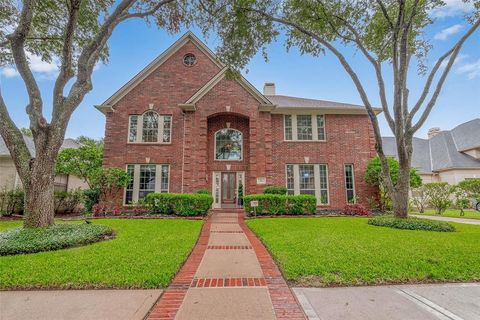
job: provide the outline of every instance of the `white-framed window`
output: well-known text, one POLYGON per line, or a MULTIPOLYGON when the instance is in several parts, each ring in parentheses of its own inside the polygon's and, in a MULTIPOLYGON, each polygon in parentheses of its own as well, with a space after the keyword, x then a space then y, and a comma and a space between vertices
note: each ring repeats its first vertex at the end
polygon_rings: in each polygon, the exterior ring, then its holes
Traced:
POLYGON ((328 205, 329 201, 328 168, 326 164, 286 164, 286 185, 288 193, 293 195, 306 194, 314 195, 317 199, 317 205, 328 205))
POLYGON ((356 202, 355 191, 355 183, 354 172, 354 168, 353 164, 345 164, 344 168, 345 178, 346 197, 347 203, 354 203, 356 202))
POLYGON ((130 115, 129 118, 128 143, 162 143, 167 144, 171 142, 172 116, 170 115, 161 115, 151 109, 142 115, 130 115))
POLYGON ((143 198, 150 193, 155 192, 169 192, 169 174, 170 168, 168 164, 128 164, 126 169, 130 179, 129 183, 125 189, 124 198, 124 203, 129 204, 134 203, 143 198))
POLYGON ((243 144, 243 137, 242 133, 238 130, 229 128, 221 129, 215 133, 215 160, 223 160, 238 161, 242 160, 243 144))
POLYGON ((325 116, 322 114, 284 114, 284 140, 289 141, 326 141, 325 122, 325 116))

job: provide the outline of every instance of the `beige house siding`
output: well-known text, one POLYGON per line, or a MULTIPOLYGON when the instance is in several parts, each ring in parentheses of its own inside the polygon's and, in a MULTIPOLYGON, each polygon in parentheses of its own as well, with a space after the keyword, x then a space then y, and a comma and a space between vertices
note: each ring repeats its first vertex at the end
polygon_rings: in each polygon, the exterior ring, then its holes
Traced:
POLYGON ((88 189, 89 187, 88 185, 82 178, 75 176, 70 175, 68 178, 67 190, 70 191, 78 189, 88 189))
POLYGON ((6 158, 0 157, 0 191, 7 189, 8 190, 14 189, 18 183, 20 183, 19 179, 17 175, 15 167, 13 162, 10 158, 6 158))
POLYGON ((466 179, 471 178, 480 178, 480 168, 476 169, 455 169, 442 171, 438 173, 439 181, 444 182, 446 182, 452 185, 458 184, 460 182, 466 179))

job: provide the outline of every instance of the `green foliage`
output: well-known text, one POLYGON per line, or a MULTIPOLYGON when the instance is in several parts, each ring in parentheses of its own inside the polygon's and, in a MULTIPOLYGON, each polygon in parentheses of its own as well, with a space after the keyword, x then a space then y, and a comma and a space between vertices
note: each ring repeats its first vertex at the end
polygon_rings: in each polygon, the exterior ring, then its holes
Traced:
POLYGON ((200 194, 211 194, 211 193, 208 189, 204 188, 205 189, 200 189, 196 191, 195 192, 195 193, 200 194))
MULTIPOLYGON (((195 220, 175 219, 95 219, 92 223, 105 225, 114 229, 116 234, 115 239, 75 248, 34 254, 7 256, 0 257, 0 290, 51 289, 139 289, 144 288, 157 289, 167 287, 191 251, 197 239, 202 226, 202 221, 195 220)), ((0 221, 0 232, 21 226, 21 221, 0 221)), ((83 223, 83 221, 68 222, 74 224, 83 223)))
POLYGON ((209 194, 193 193, 195 194, 169 193, 149 193, 143 201, 143 204, 148 211, 153 214, 173 214, 181 216, 197 216, 206 214, 210 208, 213 202, 213 197, 209 194))
POLYGON ((380 216, 372 218, 368 219, 368 224, 378 226, 394 228, 398 229, 417 230, 429 231, 446 232, 451 232, 455 231, 455 227, 448 223, 442 221, 438 221, 423 219, 413 218, 415 217, 407 218, 398 218, 391 216, 380 216))
POLYGON ((471 201, 469 193, 464 189, 457 185, 457 186, 453 187, 453 192, 455 196, 455 205, 459 210, 460 208, 460 216, 464 216, 465 214, 464 210, 470 207, 471 205, 471 201))
POLYGON ((103 151, 104 145, 104 138, 96 139, 81 135, 75 140, 79 143, 84 146, 95 147, 103 151))
POLYGON ((83 189, 84 197, 84 211, 89 213, 93 211, 92 210, 93 206, 99 202, 100 192, 98 189, 85 189, 84 191, 83 189))
POLYGON ((119 168, 109 167, 111 168, 100 168, 99 170, 95 170, 90 177, 93 189, 99 189, 100 199, 105 200, 109 199, 109 196, 112 196, 120 190, 126 187, 130 181, 130 177, 127 172, 119 168))
POLYGON ((9 216, 13 214, 18 214, 23 212, 24 206, 24 192, 20 187, 15 189, 9 190, 5 189, 0 192, 0 215, 5 215, 9 216))
POLYGON ((287 193, 287 188, 284 186, 267 186, 269 187, 265 187, 263 193, 266 194, 273 194, 286 195, 287 193))
POLYGON ((33 137, 33 136, 32 132, 30 128, 28 128, 22 127, 24 128, 20 128, 21 133, 25 136, 29 137, 33 137))
POLYGON ((422 186, 415 188, 412 189, 412 195, 411 199, 414 205, 420 213, 424 213, 425 210, 428 205, 429 201, 429 197, 427 191, 426 193, 426 189, 425 185, 422 185, 422 186))
MULTIPOLYGON (((377 156, 369 160, 365 174, 365 180, 367 183, 376 187, 379 189, 380 199, 379 208, 384 211, 387 210, 391 210, 392 206, 392 202, 383 178, 382 171, 381 162, 379 156, 377 156)), ((390 171, 390 177, 394 185, 396 185, 398 179, 399 169, 399 163, 396 159, 392 157, 388 157, 388 164, 390 171)), ((422 185, 422 179, 418 174, 416 168, 411 168, 410 173, 410 184, 411 188, 416 188, 422 185)))
POLYGON ((428 203, 430 207, 434 208, 437 214, 441 214, 452 205, 452 200, 449 198, 452 194, 452 187, 448 183, 444 182, 436 182, 432 183, 428 183, 424 185, 425 189, 426 196, 428 197, 428 203))
POLYGON ((55 192, 54 196, 55 198, 55 214, 62 213, 77 213, 80 208, 80 205, 85 201, 84 191, 80 189, 75 190, 62 192, 55 192))
POLYGON ((305 214, 314 214, 316 209, 316 198, 311 195, 291 195, 269 194, 255 194, 251 195, 247 195, 243 197, 244 201, 244 207, 247 213, 251 215, 254 213, 254 209, 251 205, 250 201, 258 201, 259 204, 255 212, 259 215, 265 214, 270 215, 279 215, 290 214, 294 215, 305 214))
POLYGON ((467 192, 469 197, 476 199, 480 201, 480 178, 476 178, 474 179, 466 179, 462 181, 457 186, 467 192))
POLYGON ((64 149, 58 154, 56 168, 56 174, 73 175, 77 176, 85 180, 91 188, 93 185, 92 180, 99 170, 101 170, 103 157, 103 149, 94 144, 92 145, 86 145, 76 149, 72 148, 64 149))
POLYGON ((0 256, 32 253, 62 249, 70 247, 84 245, 96 242, 110 238, 114 236, 114 232, 112 228, 103 225, 89 224, 58 224, 47 228, 19 229, 10 230, 0 233, 0 256))
POLYGON ((237 204, 241 206, 243 205, 243 202, 244 190, 242 182, 240 181, 238 186, 237 195, 238 199, 237 200, 237 204))

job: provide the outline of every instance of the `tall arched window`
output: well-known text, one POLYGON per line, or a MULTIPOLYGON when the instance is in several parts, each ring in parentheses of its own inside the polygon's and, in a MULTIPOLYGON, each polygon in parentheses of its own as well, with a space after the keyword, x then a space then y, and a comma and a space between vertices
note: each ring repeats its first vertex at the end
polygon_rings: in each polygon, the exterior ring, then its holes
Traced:
POLYGON ((237 130, 228 128, 224 128, 216 132, 215 137, 215 160, 242 160, 242 154, 243 136, 241 132, 237 130))
POLYGON ((156 112, 152 111, 149 111, 145 113, 144 112, 143 119, 142 142, 157 142, 158 140, 158 132, 159 116, 156 112))

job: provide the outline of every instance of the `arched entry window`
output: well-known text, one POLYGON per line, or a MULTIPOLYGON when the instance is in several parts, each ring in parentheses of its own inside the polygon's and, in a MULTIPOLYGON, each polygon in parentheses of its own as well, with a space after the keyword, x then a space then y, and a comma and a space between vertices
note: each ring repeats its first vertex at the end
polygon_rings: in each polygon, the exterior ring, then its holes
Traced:
POLYGON ((242 154, 243 136, 241 132, 237 130, 228 128, 224 128, 216 132, 215 137, 215 160, 242 160, 242 154))

